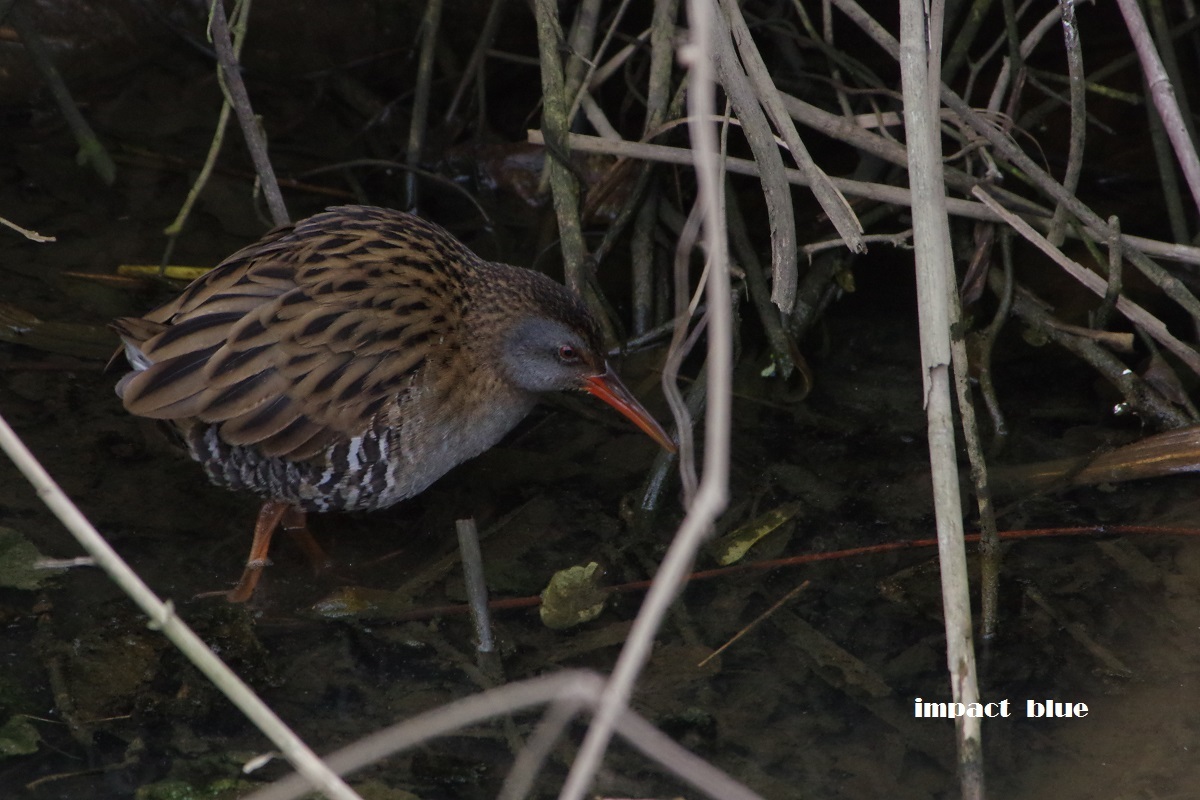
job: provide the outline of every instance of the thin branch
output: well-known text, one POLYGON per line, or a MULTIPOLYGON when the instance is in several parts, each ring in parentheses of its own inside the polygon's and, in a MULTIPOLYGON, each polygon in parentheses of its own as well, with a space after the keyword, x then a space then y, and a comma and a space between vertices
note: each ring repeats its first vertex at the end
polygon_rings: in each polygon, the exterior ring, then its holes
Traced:
MULTIPOLYGON (((1069 193, 1031 158, 1018 147, 1009 136, 972 108, 949 87, 941 85, 942 102, 991 143, 999 153, 1023 173, 1038 189, 1062 204, 1079 219, 1092 237, 1100 241, 1106 241, 1108 237, 1106 224, 1093 210, 1069 193)), ((1181 281, 1145 256, 1129 238, 1122 239, 1130 247, 1126 256, 1145 276, 1184 309, 1200 325, 1200 302, 1181 281)), ((899 43, 853 0, 831 0, 884 50, 895 57, 899 58, 899 43)))
MULTIPOLYGON (((429 740, 498 717, 510 715, 532 707, 555 703, 571 706, 595 706, 602 696, 604 682, 595 673, 572 669, 510 684, 457 700, 377 732, 328 756, 327 762, 341 774, 348 774, 429 740)), ((758 795, 710 764, 687 751, 634 712, 625 709, 617 722, 618 732, 634 747, 708 796, 720 800, 762 800, 758 795)), ((308 790, 303 781, 296 776, 289 776, 249 796, 244 800, 296 800, 308 790)))
POLYGON ((420 162, 427 128, 433 69, 434 53, 438 39, 443 0, 427 0, 421 26, 422 43, 418 61, 418 69, 406 149, 405 163, 410 168, 405 179, 407 208, 416 209, 419 204, 416 168, 420 162))
MULTIPOLYGON (((1059 0, 1068 68, 1070 100, 1070 129, 1067 164, 1062 183, 1065 190, 1073 196, 1076 192, 1082 170, 1087 119, 1085 101, 1085 80, 1079 30, 1075 14, 1074 0, 1059 0)), ((1060 246, 1065 238, 1066 222, 1066 208, 1060 203, 1056 208, 1047 239, 1056 246, 1060 246)))
POLYGON ((738 119, 756 162, 762 165, 759 174, 769 222, 773 282, 772 299, 781 309, 789 310, 794 303, 797 278, 795 217, 790 190, 784 172, 784 162, 766 115, 760 106, 760 97, 735 52, 730 30, 721 13, 715 6, 711 12, 714 25, 712 42, 716 74, 738 119))
MULTIPOLYGON (((951 404, 951 327, 959 318, 942 167, 938 107, 941 41, 939 5, 927 15, 923 0, 901 0, 899 59, 904 99, 905 127, 914 202, 913 213, 922 368, 938 545, 949 676, 954 701, 969 705, 979 698, 973 643, 971 609, 951 404)), ((979 718, 956 719, 959 773, 962 797, 972 800, 983 800, 982 732, 979 718)))
POLYGON ((151 626, 161 631, 284 755, 302 775, 301 784, 316 789, 337 800, 361 800, 358 795, 330 770, 279 718, 192 630, 175 612, 172 604, 161 601, 101 536, 38 462, 0 415, 0 446, 27 479, 47 506, 95 561, 150 619, 151 626))
POLYGON ((79 110, 59 72, 49 51, 20 2, 9 9, 7 18, 11 23, 35 68, 50 91, 79 146, 79 164, 89 163, 105 184, 112 185, 115 179, 115 163, 79 110))
MULTIPOLYGON (((195 204, 214 171, 224 140, 231 114, 233 110, 228 91, 224 91, 222 104, 205 159, 190 187, 188 193, 175 218, 163 231, 168 240, 160 264, 160 270, 169 264, 178 238, 181 234, 195 204)), ((239 60, 246 37, 248 15, 252 6, 251 0, 243 0, 235 8, 235 15, 231 22, 233 38, 232 47, 235 60, 239 60)))
POLYGON ((562 62, 559 54, 563 36, 557 13, 557 7, 553 0, 535 0, 534 6, 537 23, 543 97, 542 127, 550 152, 546 164, 559 230, 567 285, 581 295, 585 293, 588 283, 584 270, 586 254, 579 217, 579 186, 566 161, 569 157, 567 106, 562 62))
POLYGON ((52 236, 43 235, 37 232, 23 227, 4 217, 0 217, 0 224, 22 235, 28 240, 39 243, 45 243, 57 241, 56 237, 52 236))
POLYGON ((560 794, 560 800, 581 800, 593 781, 619 718, 625 711, 640 672, 648 660, 653 641, 667 611, 676 596, 700 546, 727 503, 728 493, 732 369, 732 316, 729 270, 721 196, 723 183, 717 160, 718 151, 716 131, 708 120, 715 108, 715 88, 712 75, 712 50, 713 6, 710 0, 688 0, 689 42, 679 54, 689 71, 688 110, 694 121, 690 128, 696 162, 699 195, 703 206, 704 232, 710 263, 707 278, 708 327, 706 364, 708 385, 704 469, 699 489, 658 570, 603 693, 594 718, 560 794))
POLYGON ((1169 77, 1152 39, 1144 18, 1136 0, 1117 0, 1117 5, 1124 19, 1142 66, 1150 92, 1175 152, 1195 204, 1200 208, 1200 160, 1190 135, 1169 77))
MULTIPOLYGON (((596 152, 683 165, 692 165, 692 150, 630 141, 615 141, 572 133, 568 139, 572 148, 581 152, 596 152)), ((1121 243, 1130 250, 1130 260, 1135 258, 1134 252, 1141 256, 1142 261, 1147 261, 1144 254, 1190 264, 1200 264, 1200 247, 1175 244, 1122 233, 1121 243)), ((833 177, 834 184, 844 193, 898 206, 912 206, 911 191, 902 187, 833 177)), ((995 223, 1003 220, 983 204, 947 197, 947 209, 953 215, 995 223)), ((759 168, 755 161, 726 156, 723 163, 727 172, 759 177, 759 168)), ((808 185, 799 170, 789 169, 783 172, 789 183, 796 185, 808 185)), ((545 144, 541 131, 529 130, 526 138, 532 144, 545 144)), ((1154 265, 1165 276, 1164 283, 1173 283, 1183 291, 1187 291, 1178 280, 1154 265)), ((1026 220, 1037 226, 1046 227, 1048 218, 1026 220)), ((1107 232, 1107 225, 1102 223, 1101 230, 1107 232)), ((1102 239, 1108 241, 1106 232, 1102 239)))
MULTIPOLYGON (((1100 276, 1068 258, 1023 220, 1007 211, 989 197, 982 187, 977 187, 974 194, 1031 243, 1035 245, 1080 283, 1100 297, 1106 296, 1107 284, 1100 276)), ((1163 322, 1135 303, 1120 295, 1116 300, 1116 309, 1128 319, 1145 330, 1157 341, 1173 353, 1198 375, 1200 375, 1200 353, 1170 333, 1163 322)))
POLYGON ((223 85, 236 114, 274 224, 278 226, 289 223, 289 216, 268 154, 266 141, 258 120, 254 113, 240 70, 231 40, 228 24, 222 0, 212 0, 209 31, 218 58, 223 85))

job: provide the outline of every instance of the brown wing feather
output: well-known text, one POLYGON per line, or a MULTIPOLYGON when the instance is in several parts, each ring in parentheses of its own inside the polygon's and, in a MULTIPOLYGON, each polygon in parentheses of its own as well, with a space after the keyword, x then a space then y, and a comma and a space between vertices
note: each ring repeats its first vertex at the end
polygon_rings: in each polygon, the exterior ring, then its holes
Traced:
POLYGON ((432 365, 445 361, 435 353, 459 347, 461 278, 478 260, 470 251, 438 227, 402 212, 345 206, 271 233, 265 239, 238 252, 190 286, 180 297, 139 320, 119 320, 114 327, 152 363, 123 382, 123 402, 132 413, 159 419, 195 419, 219 425, 220 436, 230 444, 253 445, 268 455, 305 459, 370 428, 388 399, 399 396, 432 365))

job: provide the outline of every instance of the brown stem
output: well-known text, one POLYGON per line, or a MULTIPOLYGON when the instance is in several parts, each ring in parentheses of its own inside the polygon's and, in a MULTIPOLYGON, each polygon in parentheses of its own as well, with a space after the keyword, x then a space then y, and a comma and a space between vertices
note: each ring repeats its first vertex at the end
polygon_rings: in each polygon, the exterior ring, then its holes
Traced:
POLYGON ((213 0, 210 21, 210 32, 220 67, 220 71, 231 104, 236 114, 274 224, 278 226, 289 223, 289 217, 267 150, 265 137, 250 102, 231 39, 227 19, 222 0, 213 0))

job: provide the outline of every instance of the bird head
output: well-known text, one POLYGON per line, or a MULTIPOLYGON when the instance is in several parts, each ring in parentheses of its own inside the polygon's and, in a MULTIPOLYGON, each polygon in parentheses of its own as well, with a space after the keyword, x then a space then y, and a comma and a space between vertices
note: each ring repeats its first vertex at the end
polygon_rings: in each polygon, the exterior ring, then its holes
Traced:
POLYGON ((675 452, 676 445, 662 427, 626 387, 606 359, 598 328, 588 315, 583 321, 558 319, 541 315, 525 317, 512 326, 502 349, 502 360, 509 379, 520 388, 533 392, 583 390, 604 401, 624 415, 669 452, 675 452))

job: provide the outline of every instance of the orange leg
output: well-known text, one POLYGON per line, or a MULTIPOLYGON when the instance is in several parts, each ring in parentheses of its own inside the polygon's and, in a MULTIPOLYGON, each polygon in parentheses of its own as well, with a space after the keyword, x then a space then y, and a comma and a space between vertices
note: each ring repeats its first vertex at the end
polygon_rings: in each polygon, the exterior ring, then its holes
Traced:
POLYGON ((237 585, 225 595, 230 602, 245 602, 252 596, 263 570, 270 562, 268 555, 270 543, 276 529, 281 529, 293 535, 316 571, 324 570, 329 564, 328 557, 307 529, 306 512, 287 503, 272 500, 264 502, 258 515, 251 550, 242 575, 237 585))
POLYGON ((318 574, 329 568, 331 560, 307 528, 306 517, 306 512, 290 505, 286 510, 280 523, 282 529, 292 535, 293 539, 301 548, 313 569, 314 573, 318 574))
POLYGON ((230 602, 244 602, 251 597, 260 578, 263 568, 270 563, 268 557, 269 546, 274 532, 283 519, 299 513, 303 527, 303 512, 285 503, 272 500, 263 503, 257 519, 250 553, 243 573, 236 587, 228 592, 226 596, 230 602))

